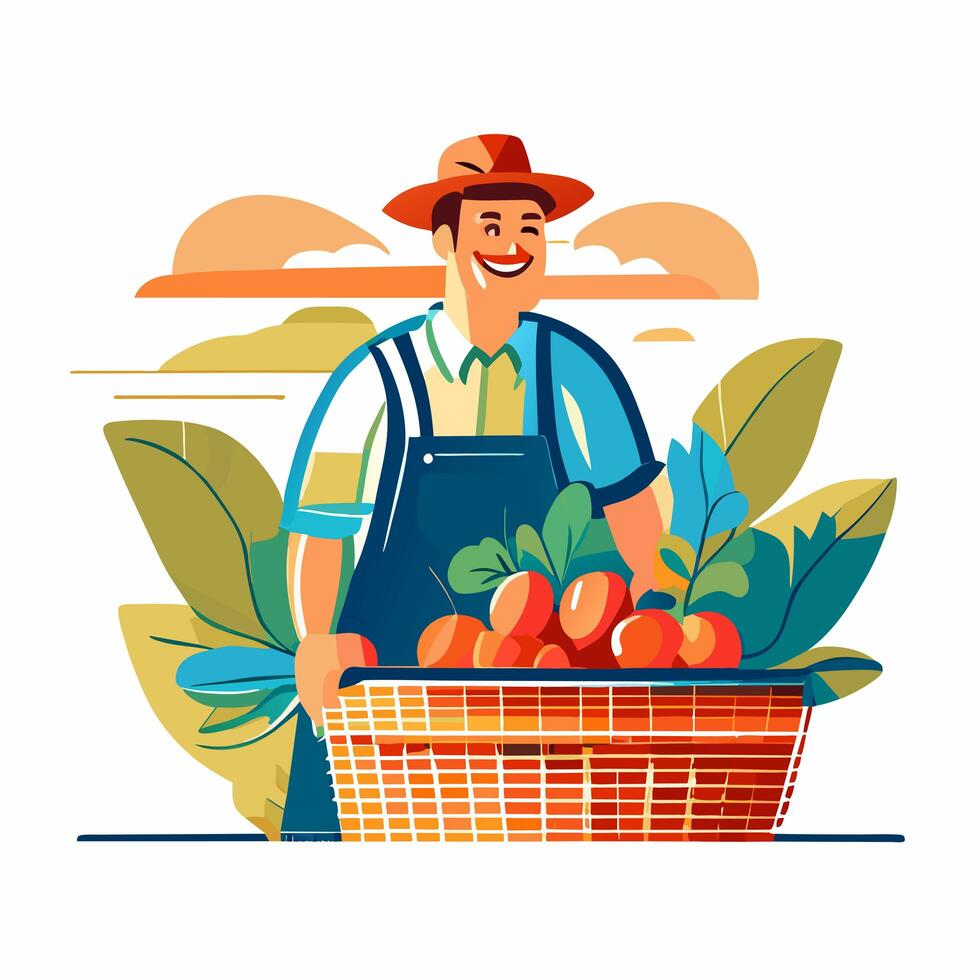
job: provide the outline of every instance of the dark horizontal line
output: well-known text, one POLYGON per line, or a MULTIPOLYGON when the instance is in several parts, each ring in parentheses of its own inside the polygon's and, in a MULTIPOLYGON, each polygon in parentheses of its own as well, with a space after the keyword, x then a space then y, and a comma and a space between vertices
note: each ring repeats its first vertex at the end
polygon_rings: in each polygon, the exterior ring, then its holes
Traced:
POLYGON ((251 842, 255 841, 266 842, 267 838, 262 834, 202 834, 84 834, 77 837, 77 842, 251 842))
POLYGON ((888 843, 903 843, 907 840, 903 834, 805 834, 777 833, 773 835, 773 842, 828 842, 832 843, 841 842, 875 843, 879 842, 888 843))

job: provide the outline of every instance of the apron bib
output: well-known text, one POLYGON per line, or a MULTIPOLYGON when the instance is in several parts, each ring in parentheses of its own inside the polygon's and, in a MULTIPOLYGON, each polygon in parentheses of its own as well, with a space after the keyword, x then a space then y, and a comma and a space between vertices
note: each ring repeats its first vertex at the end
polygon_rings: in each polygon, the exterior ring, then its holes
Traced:
MULTIPOLYGON (((488 535, 502 540, 524 522, 539 528, 558 490, 550 450, 544 436, 434 436, 424 382, 410 338, 404 335, 373 349, 387 388, 389 427, 381 484, 364 548, 355 566, 336 632, 356 632, 369 638, 377 649, 379 665, 415 666, 417 639, 430 622, 453 611, 440 582, 449 590, 448 567, 454 553, 488 535)), ((324 742, 316 739, 309 717, 299 710, 282 833, 283 840, 340 840, 340 832, 324 742)), ((487 621, 491 592, 452 596, 457 612, 487 621)))

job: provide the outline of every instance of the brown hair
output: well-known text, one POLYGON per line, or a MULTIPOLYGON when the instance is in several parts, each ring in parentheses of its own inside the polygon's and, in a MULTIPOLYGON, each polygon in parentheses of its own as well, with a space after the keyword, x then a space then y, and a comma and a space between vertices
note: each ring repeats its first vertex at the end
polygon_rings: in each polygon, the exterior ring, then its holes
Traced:
POLYGON ((433 208, 431 225, 433 234, 443 225, 447 225, 451 230, 454 246, 457 241, 459 228, 460 206, 463 199, 482 200, 532 200, 541 207, 546 218, 555 206, 555 200, 544 190, 531 184, 515 183, 489 183, 466 187, 462 193, 456 192, 445 195, 437 201, 433 208))

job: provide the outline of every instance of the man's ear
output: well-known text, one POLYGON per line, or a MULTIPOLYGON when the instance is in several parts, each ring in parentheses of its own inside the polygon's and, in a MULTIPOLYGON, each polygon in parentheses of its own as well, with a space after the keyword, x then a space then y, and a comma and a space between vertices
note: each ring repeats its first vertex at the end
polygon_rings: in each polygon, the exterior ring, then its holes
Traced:
POLYGON ((433 233, 432 242, 434 250, 439 257, 445 261, 448 261, 449 256, 454 250, 454 244, 452 232, 448 225, 442 225, 433 233))

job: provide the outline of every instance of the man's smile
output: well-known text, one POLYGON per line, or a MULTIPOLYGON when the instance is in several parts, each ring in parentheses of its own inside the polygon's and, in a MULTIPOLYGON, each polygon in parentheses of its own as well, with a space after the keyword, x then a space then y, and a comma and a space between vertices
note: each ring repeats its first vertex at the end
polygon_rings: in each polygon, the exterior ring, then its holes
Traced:
POLYGON ((473 251, 473 256, 482 268, 494 275, 507 278, 515 277, 523 273, 533 263, 534 257, 517 243, 515 254, 495 255, 486 255, 477 251, 473 251))

